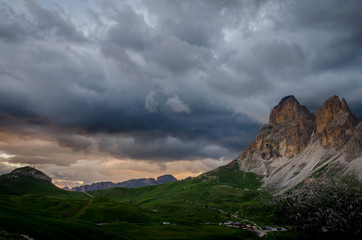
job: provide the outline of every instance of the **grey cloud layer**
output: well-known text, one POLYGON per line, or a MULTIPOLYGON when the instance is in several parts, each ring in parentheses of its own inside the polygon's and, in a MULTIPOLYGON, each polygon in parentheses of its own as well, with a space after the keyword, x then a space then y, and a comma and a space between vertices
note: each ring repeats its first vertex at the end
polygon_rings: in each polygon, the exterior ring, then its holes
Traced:
MULTIPOLYGON (((73 152, 89 152, 97 150, 121 158, 131 158, 155 161, 169 161, 185 159, 216 158, 239 153, 254 137, 261 123, 266 122, 270 110, 283 96, 293 94, 302 103, 314 109, 330 96, 336 94, 346 99, 358 117, 362 117, 362 48, 362 1, 157 1, 107 2, 91 1, 80 3, 61 3, 49 1, 0 1, 0 111, 4 113, 0 118, 0 122, 5 129, 11 125, 4 116, 20 119, 19 129, 42 126, 41 132, 62 147, 68 148, 73 152)), ((56 157, 52 160, 37 157, 45 163, 61 161, 56 157)), ((26 155, 19 152, 19 157, 13 161, 25 161, 26 155)), ((64 165, 74 163, 75 158, 64 165)))

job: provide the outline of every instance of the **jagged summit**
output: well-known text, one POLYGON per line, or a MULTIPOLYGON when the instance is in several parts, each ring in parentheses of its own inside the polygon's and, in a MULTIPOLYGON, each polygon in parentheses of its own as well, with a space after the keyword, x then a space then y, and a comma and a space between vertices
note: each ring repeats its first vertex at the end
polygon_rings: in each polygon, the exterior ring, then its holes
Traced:
POLYGON ((250 144, 244 151, 241 156, 243 158, 255 153, 259 154, 261 158, 266 160, 285 156, 288 157, 294 157, 302 151, 304 150, 309 141, 315 125, 315 119, 314 114, 311 114, 308 109, 297 101, 294 96, 289 96, 282 99, 273 109, 270 116, 270 121, 262 127, 257 136, 256 141, 250 144))
POLYGON ((316 130, 316 132, 323 132, 324 129, 326 129, 327 125, 333 120, 337 117, 337 114, 343 113, 348 116, 349 119, 348 119, 350 123, 355 125, 357 123, 357 119, 351 111, 345 99, 343 97, 341 102, 338 96, 332 96, 331 98, 327 99, 324 103, 321 108, 317 109, 316 130))
POLYGON ((26 167, 18 168, 12 171, 9 176, 10 176, 13 178, 15 178, 19 176, 24 176, 29 177, 40 180, 48 182, 51 182, 52 180, 51 178, 42 172, 34 168, 27 166, 26 167))
POLYGON ((279 104, 282 102, 290 100, 295 101, 297 101, 294 95, 288 95, 290 96, 286 96, 282 98, 279 104))
MULTIPOLYGON (((295 185, 309 177, 326 165, 330 169, 339 169, 339 176, 353 175, 362 180, 362 134, 362 122, 355 117, 344 98, 340 101, 338 96, 333 96, 325 101, 321 108, 317 110, 317 115, 313 114, 304 106, 300 104, 294 96, 286 96, 273 109, 270 116, 270 121, 262 127, 257 136, 255 141, 245 148, 242 154, 237 158, 237 162, 241 170, 253 172, 265 176, 264 181, 266 185, 273 185, 280 187, 288 188, 295 185)), ((324 174, 329 175, 328 171, 324 174)))
POLYGON ((334 96, 328 99, 327 99, 320 109, 317 109, 316 129, 316 133, 321 134, 322 138, 321 142, 322 146, 335 146, 336 148, 340 148, 344 146, 347 142, 354 134, 354 130, 355 126, 360 122, 351 111, 344 97, 341 102, 337 96, 334 96))
POLYGON ((279 123, 296 120, 300 119, 303 120, 313 118, 312 114, 309 111, 305 106, 301 105, 300 104, 294 96, 287 96, 282 99, 273 109, 270 116, 270 122, 275 123, 279 123))

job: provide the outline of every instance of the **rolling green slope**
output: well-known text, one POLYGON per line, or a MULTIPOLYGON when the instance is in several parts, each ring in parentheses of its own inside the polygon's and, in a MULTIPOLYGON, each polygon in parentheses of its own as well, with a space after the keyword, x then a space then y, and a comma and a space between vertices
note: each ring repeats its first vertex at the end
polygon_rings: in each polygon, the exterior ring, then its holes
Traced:
POLYGON ((267 196, 267 193, 260 190, 260 178, 253 174, 240 172, 237 165, 229 168, 222 167, 195 178, 161 185, 136 188, 117 188, 91 192, 92 197, 80 192, 70 192, 59 189, 48 181, 42 180, 43 174, 39 179, 29 176, 7 174, 0 176, 0 239, 22 239, 19 234, 24 234, 35 239, 180 239, 257 239, 256 233, 218 225, 218 223, 228 220, 265 225, 273 222, 271 211, 264 209, 262 203, 261 196, 267 196), (171 222, 163 226, 162 222, 171 222))
POLYGON ((79 219, 96 223, 105 223, 120 222, 137 223, 141 223, 160 222, 157 218, 154 213, 146 210, 140 209, 139 207, 125 203, 119 203, 112 200, 108 198, 95 196, 92 200, 88 205, 73 217, 79 219))
POLYGON ((97 229, 95 224, 91 224, 85 221, 80 221, 75 217, 78 212, 82 211, 89 202, 88 200, 76 200, 60 198, 46 197, 38 195, 0 195, 0 239, 8 239, 3 236, 6 232, 16 236, 20 234, 28 235, 36 239, 101 239, 109 236, 103 232, 97 229))
POLYGON ((216 223, 228 220, 252 220, 264 224, 272 222, 272 213, 264 209, 261 200, 261 196, 266 196, 267 193, 259 189, 261 185, 260 179, 257 175, 250 173, 245 173, 239 170, 237 165, 230 168, 221 167, 198 177, 190 179, 167 184, 130 189, 126 188, 116 188, 89 192, 93 195, 107 197, 118 202, 127 202, 156 213, 159 217, 171 222, 193 224, 197 223, 212 222, 216 223))
MULTIPOLYGON (((90 197, 83 193, 79 192, 72 192, 63 190, 59 188, 54 185, 49 181, 44 180, 40 179, 30 176, 19 174, 16 172, 11 172, 11 173, 0 175, 0 195, 6 194, 7 195, 15 195, 34 194, 38 194, 44 196, 50 196, 71 199, 90 199, 90 197)), ((42 174, 46 177, 46 175, 37 170, 34 171, 38 171, 38 174, 42 174)), ((16 170, 21 170, 25 169, 26 172, 27 167, 16 170)))
POLYGON ((215 225, 161 225, 161 219, 157 217, 157 213, 150 212, 128 204, 122 203, 118 203, 112 200, 102 197, 96 197, 91 200, 84 200, 66 199, 33 195, 2 195, 0 198, 0 239, 24 239, 19 235, 26 235, 35 239, 257 239, 256 234, 252 232, 215 225))

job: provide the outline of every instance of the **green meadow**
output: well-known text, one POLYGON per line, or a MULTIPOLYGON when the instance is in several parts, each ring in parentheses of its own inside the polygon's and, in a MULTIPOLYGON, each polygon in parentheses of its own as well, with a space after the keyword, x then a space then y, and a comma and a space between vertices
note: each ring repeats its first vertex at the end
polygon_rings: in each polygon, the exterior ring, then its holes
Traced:
MULTIPOLYGON (((223 226, 219 226, 219 223, 231 220, 243 223, 256 224, 260 226, 273 225, 274 217, 273 212, 264 205, 262 200, 268 198, 268 193, 260 189, 261 185, 260 178, 251 173, 243 173, 236 168, 226 169, 221 167, 198 177, 161 185, 136 188, 116 188, 89 192, 93 197, 81 192, 64 191, 47 182, 26 177, 9 178, 9 174, 0 176, 0 239, 22 239, 21 235, 26 235, 35 239, 177 239, 257 239, 256 232, 223 226)), ((269 239, 286 235, 287 233, 268 234, 269 239)))

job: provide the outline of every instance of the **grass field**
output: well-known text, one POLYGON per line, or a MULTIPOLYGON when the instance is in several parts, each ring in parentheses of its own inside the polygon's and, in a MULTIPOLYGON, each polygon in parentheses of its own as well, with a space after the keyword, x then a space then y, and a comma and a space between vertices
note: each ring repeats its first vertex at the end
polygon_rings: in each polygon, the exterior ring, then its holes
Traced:
POLYGON ((261 185, 260 178, 254 174, 250 173, 244 173, 235 168, 229 169, 219 168, 195 178, 161 185, 138 188, 116 188, 89 192, 93 195, 107 197, 118 202, 127 202, 156 213, 161 217, 170 222, 195 224, 197 223, 212 222, 216 223, 228 220, 234 220, 249 219, 264 224, 270 223, 271 219, 267 216, 269 213, 263 209, 260 203, 260 197, 268 194, 259 189, 261 185))
POLYGON ((35 239, 101 239, 105 238, 110 239, 255 239, 255 233, 245 231, 222 226, 194 224, 195 225, 161 225, 162 219, 155 213, 146 211, 134 206, 123 203, 117 203, 110 199, 106 198, 95 197, 92 202, 84 200, 66 200, 62 198, 46 197, 38 195, 1 195, 0 202, 0 239, 17 239, 18 234, 28 235, 35 239))
POLYGON ((89 197, 83 193, 79 192, 73 192, 67 191, 60 189, 51 183, 49 182, 25 176, 21 176, 13 177, 13 173, 8 173, 10 174, 5 174, 0 176, 0 194, 20 195, 29 194, 38 194, 44 196, 49 196, 70 199, 89 199, 89 197))
MULTIPOLYGON (((269 194, 260 190, 260 178, 253 174, 240 172, 236 167, 231 169, 220 168, 191 179, 160 185, 137 188, 117 188, 91 192, 92 197, 80 192, 69 192, 58 188, 50 183, 26 177, 19 177, 10 181, 8 177, 0 176, 0 239, 21 239, 18 234, 24 234, 36 239, 181 239, 256 239, 256 233, 218 225, 219 222, 230 220, 252 222, 262 225, 274 223, 271 211, 264 209, 260 198, 269 194), (170 222, 170 225, 162 225, 163 222, 170 222)), ((275 239, 271 233, 268 239, 275 239)), ((286 233, 279 233, 279 237, 286 233)))

